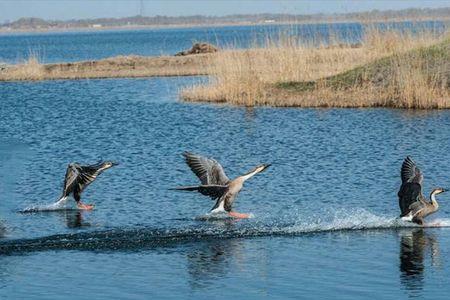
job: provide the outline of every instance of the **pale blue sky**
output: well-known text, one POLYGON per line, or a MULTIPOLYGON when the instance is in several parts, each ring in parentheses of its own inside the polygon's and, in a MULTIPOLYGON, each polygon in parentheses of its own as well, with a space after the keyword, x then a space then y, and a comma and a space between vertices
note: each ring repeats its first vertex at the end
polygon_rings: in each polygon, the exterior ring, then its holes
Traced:
MULTIPOLYGON (((286 13, 299 14, 347 12, 371 10, 376 9, 382 10, 391 9, 400 9, 412 7, 450 7, 450 0, 436 0, 388 1, 384 0, 374 1, 367 1, 345 0, 341 1, 325 0, 307 1, 271 0, 248 0, 240 1, 234 0, 222 1, 216 0, 212 1, 202 0, 177 0, 155 1, 146 0, 144 4, 144 15, 150 16, 159 15, 168 15, 172 16, 201 14, 202 15, 223 15, 239 13, 245 14, 250 13, 286 13)), ((0 23, 9 20, 15 20, 21 17, 38 17, 48 19, 57 19, 64 20, 77 18, 117 17, 139 15, 140 5, 140 0, 0 0, 0 23)))

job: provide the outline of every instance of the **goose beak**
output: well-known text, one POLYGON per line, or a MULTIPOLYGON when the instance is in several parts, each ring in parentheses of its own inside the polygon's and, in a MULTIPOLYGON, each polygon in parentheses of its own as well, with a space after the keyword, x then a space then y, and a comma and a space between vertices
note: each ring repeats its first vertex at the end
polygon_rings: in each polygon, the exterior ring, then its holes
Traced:
POLYGON ((117 162, 111 162, 111 166, 115 166, 120 164, 117 162))
POLYGON ((270 164, 263 164, 263 168, 264 167, 262 171, 263 171, 272 165, 270 164))

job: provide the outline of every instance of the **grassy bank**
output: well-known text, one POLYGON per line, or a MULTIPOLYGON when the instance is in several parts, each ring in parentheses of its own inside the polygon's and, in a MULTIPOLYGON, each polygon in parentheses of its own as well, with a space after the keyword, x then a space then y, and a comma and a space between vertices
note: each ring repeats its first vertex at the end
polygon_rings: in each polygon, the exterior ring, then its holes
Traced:
POLYGON ((339 41, 318 47, 284 39, 276 43, 268 43, 265 47, 257 49, 224 51, 209 60, 208 73, 213 75, 207 83, 190 87, 182 91, 182 98, 188 101, 198 101, 221 102, 247 106, 260 105, 309 107, 372 107, 376 106, 406 108, 450 108, 449 88, 450 56, 449 41, 446 35, 436 35, 430 32, 418 32, 380 31, 372 28, 366 30, 362 43, 355 47, 347 46, 339 41))
POLYGON ((209 61, 208 55, 194 55, 196 56, 162 57, 121 56, 95 61, 88 61, 69 63, 64 63, 44 64, 40 63, 36 56, 31 56, 28 60, 21 64, 7 66, 0 69, 0 81, 31 80, 73 79, 98 78, 137 77, 164 76, 179 76, 202 75, 206 74, 206 65, 209 61))
POLYGON ((401 53, 396 53, 344 72, 314 81, 292 82, 282 82, 276 85, 277 90, 285 96, 285 101, 290 98, 293 105, 302 105, 301 98, 294 95, 302 95, 310 98, 309 106, 359 107, 376 106, 402 108, 417 108, 421 109, 432 108, 450 108, 450 39, 434 45, 411 50, 401 53))

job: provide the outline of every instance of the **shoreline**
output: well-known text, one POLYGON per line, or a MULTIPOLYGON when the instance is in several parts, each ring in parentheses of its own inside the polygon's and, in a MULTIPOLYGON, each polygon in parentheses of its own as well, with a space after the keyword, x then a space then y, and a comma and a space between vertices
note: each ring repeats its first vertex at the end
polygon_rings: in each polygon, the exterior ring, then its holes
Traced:
POLYGON ((136 25, 114 26, 106 26, 97 28, 91 27, 52 28, 38 28, 10 29, 0 28, 0 36, 27 34, 41 34, 64 33, 82 33, 97 32, 120 31, 158 30, 171 29, 207 28, 233 27, 246 26, 271 26, 294 25, 306 25, 335 24, 356 23, 366 25, 381 23, 423 22, 430 22, 428 21, 442 22, 446 24, 450 24, 450 16, 447 18, 438 18, 438 19, 430 17, 414 19, 408 18, 379 19, 367 20, 354 19, 342 20, 336 20, 300 21, 291 21, 269 23, 261 22, 241 22, 225 23, 203 24, 179 24, 157 25, 136 25))

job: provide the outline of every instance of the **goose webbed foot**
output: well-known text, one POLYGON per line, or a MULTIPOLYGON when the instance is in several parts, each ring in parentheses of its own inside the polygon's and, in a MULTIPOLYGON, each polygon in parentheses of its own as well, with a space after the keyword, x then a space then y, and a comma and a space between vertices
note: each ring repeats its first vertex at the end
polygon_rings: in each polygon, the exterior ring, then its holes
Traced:
POLYGON ((77 202, 77 208, 83 210, 92 210, 94 207, 94 205, 90 204, 85 204, 81 202, 77 202))
POLYGON ((231 217, 241 219, 245 219, 250 218, 250 214, 241 213, 235 212, 228 212, 228 215, 231 217))

